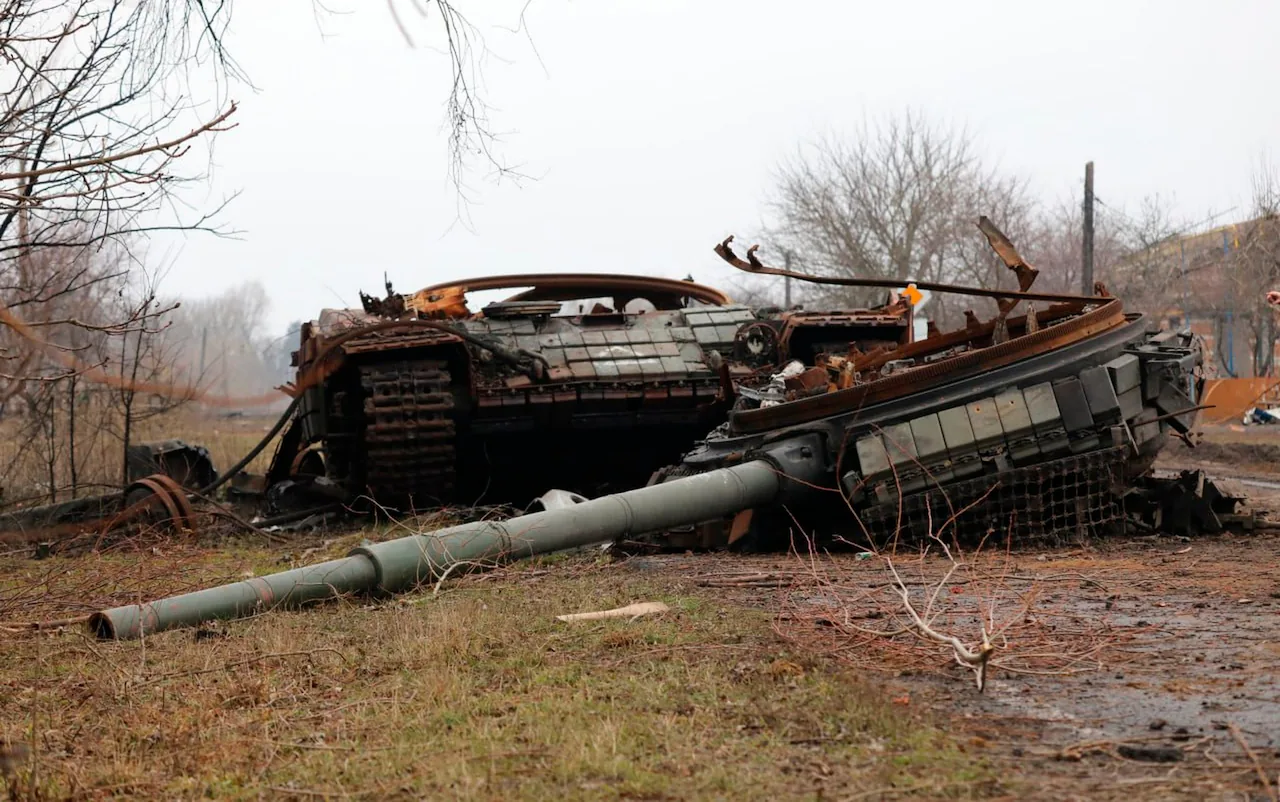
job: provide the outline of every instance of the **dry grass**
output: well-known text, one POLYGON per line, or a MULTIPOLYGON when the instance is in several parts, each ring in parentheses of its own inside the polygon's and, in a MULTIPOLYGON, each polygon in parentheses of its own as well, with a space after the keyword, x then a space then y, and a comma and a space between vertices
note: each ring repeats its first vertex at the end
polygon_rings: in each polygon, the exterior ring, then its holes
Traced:
MULTIPOLYGON (((224 418, 190 409, 180 409, 138 421, 129 439, 134 443, 177 439, 207 448, 218 471, 229 469, 262 439, 278 416, 264 415, 224 418)), ((4 501, 11 504, 31 497, 34 503, 48 502, 48 446, 24 428, 28 424, 22 419, 10 417, 0 422, 0 484, 4 489, 4 501)), ((118 422, 107 427, 100 418, 77 422, 77 478, 81 496, 92 495, 119 484, 122 460, 122 450, 118 422)), ((54 462, 59 501, 70 498, 71 477, 67 444, 67 422, 64 413, 58 421, 58 441, 54 462)), ((268 446, 247 468, 251 471, 264 472, 274 449, 268 446)))
MULTIPOLYGON (((376 604, 359 601, 223 625, 211 637, 180 630, 133 643, 98 643, 78 631, 0 637, 0 736, 14 750, 22 743, 28 752, 9 781, 17 798, 137 796, 156 798, 697 798, 836 797, 894 787, 896 795, 978 795, 991 788, 988 769, 931 726, 880 695, 851 669, 794 650, 772 633, 768 612, 727 604, 680 575, 559 557, 461 581, 435 598, 428 593, 376 604), (564 624, 555 614, 616 607, 633 601, 665 601, 673 612, 643 619, 564 624)), ((142 593, 288 566, 309 543, 286 556, 249 546, 209 553, 175 547, 162 558, 144 555, 0 561, 0 601, 41 572, 45 615, 56 616, 64 605, 130 600, 142 593), (140 580, 160 567, 180 566, 180 579, 140 580), (66 591, 87 588, 90 598, 75 600, 66 591)), ((346 550, 357 534, 306 556, 314 561, 346 550)))

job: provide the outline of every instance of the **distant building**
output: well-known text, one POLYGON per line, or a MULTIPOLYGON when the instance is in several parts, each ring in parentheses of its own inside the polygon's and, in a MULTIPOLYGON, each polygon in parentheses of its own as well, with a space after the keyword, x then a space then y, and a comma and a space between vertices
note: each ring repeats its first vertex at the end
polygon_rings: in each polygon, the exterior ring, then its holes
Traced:
POLYGON ((1108 288, 1124 300, 1127 307, 1146 312, 1163 328, 1189 328, 1205 340, 1205 369, 1208 377, 1248 377, 1276 375, 1280 354, 1276 342, 1280 321, 1265 302, 1266 291, 1280 287, 1280 218, 1266 217, 1227 225, 1197 234, 1170 238, 1122 261, 1115 267, 1108 288))

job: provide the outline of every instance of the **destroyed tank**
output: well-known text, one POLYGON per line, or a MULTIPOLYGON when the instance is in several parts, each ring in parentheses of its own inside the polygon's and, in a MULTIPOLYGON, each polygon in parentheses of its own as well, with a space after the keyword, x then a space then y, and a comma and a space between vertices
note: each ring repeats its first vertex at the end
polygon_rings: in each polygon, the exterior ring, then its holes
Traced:
POLYGON ((722 292, 690 281, 606 274, 497 276, 432 286, 411 294, 361 295, 363 309, 328 309, 302 327, 300 349, 295 353, 297 409, 268 472, 268 486, 297 475, 323 475, 351 496, 370 495, 379 505, 404 509, 459 503, 524 503, 544 490, 551 476, 558 487, 591 494, 643 485, 655 470, 678 459, 701 436, 726 419, 733 382, 750 383, 794 359, 809 365, 829 354, 906 345, 912 338, 911 304, 893 297, 882 308, 831 312, 751 308, 731 302, 722 292), (474 313, 467 307, 469 293, 500 290, 515 293, 474 313))
MULTIPOLYGON (((999 548, 1040 538, 1102 535, 1124 526, 1126 507, 1170 435, 1186 437, 1202 405, 1201 344, 1191 333, 1157 329, 1104 290, 1088 296, 1029 292, 1036 273, 985 217, 978 224, 1018 280, 1019 290, 996 290, 916 282, 916 289, 997 299, 998 314, 985 324, 970 314, 965 328, 892 347, 819 352, 805 369, 755 377, 757 390, 680 460, 655 474, 647 486, 593 499, 549 490, 542 498, 543 509, 503 521, 487 519, 357 547, 346 557, 156 601, 102 610, 89 617, 89 628, 101 639, 126 639, 208 621, 302 606, 351 593, 392 594, 442 581, 460 566, 488 565, 541 553, 609 542, 618 549, 766 545, 810 550, 821 538, 865 548, 895 548, 901 540, 981 543, 994 537, 999 548), (1028 305, 1023 315, 1011 316, 1018 302, 1028 305)), ((716 249, 730 263, 761 275, 788 275, 759 263, 752 250, 744 263, 724 241, 716 249)), ((891 281, 823 278, 823 282, 853 286, 895 286, 891 281)), ((561 477, 539 471, 543 489, 561 484, 561 477)), ((1181 497, 1170 509, 1186 510, 1181 497)))

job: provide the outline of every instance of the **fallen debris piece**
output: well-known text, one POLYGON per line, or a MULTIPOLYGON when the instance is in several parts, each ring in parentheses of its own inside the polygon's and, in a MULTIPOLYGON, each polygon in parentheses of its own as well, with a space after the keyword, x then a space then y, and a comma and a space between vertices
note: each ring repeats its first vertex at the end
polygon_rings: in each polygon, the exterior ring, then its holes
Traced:
POLYGON ((1266 425, 1280 423, 1280 408, 1275 407, 1271 408, 1253 407, 1246 411, 1242 419, 1242 424, 1246 426, 1251 425, 1266 425))
POLYGON ((492 566, 533 555, 588 546, 616 538, 663 531, 702 516, 717 519, 737 511, 789 499, 795 487, 807 488, 818 477, 803 465, 793 469, 801 482, 785 483, 767 457, 678 480, 579 503, 566 508, 530 514, 502 521, 486 520, 356 547, 347 557, 150 602, 103 610, 90 616, 89 629, 102 639, 132 639, 210 620, 245 617, 277 609, 295 608, 350 593, 398 593, 441 581, 455 571, 492 566))
POLYGON ((534 500, 526 512, 545 511, 569 507, 587 500, 586 496, 559 489, 551 489, 534 500))
POLYGON ((131 523, 160 524, 177 531, 194 529, 195 513, 188 496, 189 490, 166 474, 158 473, 133 482, 122 491, 36 507, 23 508, 0 514, 0 543, 42 543, 35 556, 39 558, 50 556, 56 543, 74 535, 93 532, 104 534, 131 523))
POLYGON ((1244 498, 1226 492, 1201 470, 1183 470, 1177 476, 1153 475, 1139 477, 1124 496, 1124 506, 1130 520, 1144 528, 1179 536, 1220 533, 1228 525, 1238 525, 1247 530, 1254 528, 1253 515, 1239 514, 1237 508, 1244 498))
POLYGON ((604 611, 559 615, 556 620, 567 622, 608 619, 613 618, 629 618, 634 619, 646 615, 668 612, 669 607, 661 602, 644 602, 604 611))
POLYGON ((713 576, 700 579, 697 584, 703 587, 784 587, 796 584, 796 578, 794 574, 787 574, 756 572, 750 573, 713 576))
POLYGON ((1121 743, 1115 748, 1119 755, 1127 759, 1144 762, 1165 763, 1177 762, 1183 759, 1183 752, 1178 748, 1166 746, 1146 746, 1121 743))
POLYGON ((47 541, 51 550, 55 541, 86 532, 104 533, 129 523, 138 522, 167 525, 174 529, 192 529, 194 514, 188 495, 202 485, 217 478, 218 474, 206 448, 176 440, 137 444, 127 450, 128 484, 124 490, 44 505, 14 508, 0 513, 0 541, 15 543, 47 541))

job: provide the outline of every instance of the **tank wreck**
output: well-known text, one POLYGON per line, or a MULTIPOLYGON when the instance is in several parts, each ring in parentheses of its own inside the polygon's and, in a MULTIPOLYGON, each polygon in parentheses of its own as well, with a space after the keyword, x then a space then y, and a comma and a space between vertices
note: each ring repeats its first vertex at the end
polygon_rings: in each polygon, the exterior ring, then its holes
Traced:
MULTIPOLYGON (((1126 503, 1132 495, 1148 510, 1160 507, 1149 468, 1169 437, 1186 437, 1201 407, 1201 345, 1191 334, 1157 328, 1098 285, 1093 296, 1033 292, 1037 272, 985 217, 978 226, 1019 283, 1017 291, 916 283, 919 289, 997 299, 997 315, 983 324, 970 314, 965 328, 913 341, 909 334, 910 309, 889 308, 847 317, 836 331, 788 331, 791 319, 734 309, 701 287, 673 285, 665 297, 646 279, 657 313, 630 319, 610 309, 598 354, 608 353, 609 336, 653 322, 684 344, 708 396, 723 417, 678 459, 654 472, 645 486, 589 499, 573 493, 549 493, 543 510, 504 520, 484 520, 358 547, 345 558, 145 604, 100 611, 90 625, 101 638, 124 638, 357 592, 396 593, 445 578, 459 566, 489 565, 539 553, 602 543, 620 549, 787 547, 799 537, 873 546, 892 538, 982 539, 994 535, 1009 541, 1106 534, 1126 525, 1126 503), (730 349, 767 327, 760 339, 777 347, 730 349), (713 334, 677 339, 674 330, 716 326, 713 334), (722 349, 734 357, 716 360, 707 351, 722 349), (746 354, 771 356, 751 366, 746 354), (722 325, 713 314, 736 316, 722 325)), ((509 301, 485 316, 470 316, 454 303, 457 295, 438 288, 366 303, 368 315, 394 316, 321 343, 314 328, 304 335, 300 372, 327 361, 337 348, 392 328, 404 314, 417 325, 447 320, 449 328, 395 334, 422 348, 453 347, 457 362, 429 350, 423 355, 460 370, 453 423, 486 419, 478 399, 514 397, 523 414, 539 381, 573 375, 574 360, 554 349, 587 348, 582 315, 554 321, 565 296, 589 290, 629 294, 622 277, 580 277, 509 301), (506 367, 488 374, 463 343, 477 347, 506 367), (535 302, 546 321, 538 327, 526 316, 535 302), (565 346, 564 332, 583 335, 584 345, 565 346), (548 344, 553 320, 560 346, 548 344)), ((316 400, 293 420, 294 444, 276 458, 296 461, 305 442, 344 443, 336 429, 318 428, 314 419, 356 407, 339 394, 356 392, 357 379, 385 369, 343 356, 311 389, 316 400)), ((893 288, 891 281, 803 276, 765 266, 750 249, 744 261, 733 252, 730 238, 715 247, 722 259, 747 271, 847 286, 893 288)), ((1206 491, 1193 477, 1180 477, 1180 509, 1197 509, 1206 520, 1231 513, 1235 499, 1206 491)), ((503 421, 503 404, 489 402, 488 420, 503 421)), ((380 396, 367 390, 360 398, 376 412, 380 396)), ((688 385, 663 385, 668 400, 688 385)), ((380 435, 376 413, 362 424, 380 435)), ((537 479, 559 485, 562 477, 547 473, 537 479)), ((348 451, 347 470, 361 471, 348 451)))
MULTIPOLYGON (((761 457, 794 482, 805 502, 788 508, 745 509, 724 520, 708 521, 660 536, 657 541, 677 547, 767 544, 794 528, 851 536, 870 542, 898 536, 1009 537, 1022 541, 1104 534, 1124 524, 1126 499, 1170 437, 1187 437, 1200 409, 1202 348, 1191 333, 1156 329, 1097 284, 1094 297, 1029 292, 1037 274, 986 217, 978 225, 1019 283, 1020 292, 999 293, 997 317, 982 324, 970 312, 966 327, 904 345, 827 360, 799 375, 819 374, 807 383, 797 383, 772 403, 750 397, 679 462, 656 475, 656 485, 761 457), (1027 304, 1023 314, 1012 315, 1019 301, 1027 304)), ((753 252, 739 260, 726 240, 715 249, 730 264, 759 274, 788 275, 759 263, 753 252)), ((923 288, 973 296, 996 296, 991 290, 919 284, 923 288)), ((878 283, 859 279, 808 279, 857 286, 878 283)))
POLYGON ((302 328, 300 347, 294 355, 296 408, 265 477, 268 487, 303 476, 321 476, 353 498, 363 496, 388 509, 420 509, 455 503, 524 502, 547 489, 547 477, 566 490, 591 494, 642 486, 659 467, 675 462, 701 436, 726 420, 735 384, 771 372, 792 359, 808 364, 850 352, 903 346, 912 340, 911 304, 897 298, 877 309, 824 312, 753 308, 733 303, 720 291, 688 281, 620 275, 548 274, 489 277, 428 287, 410 294, 362 295, 363 309, 326 310, 302 328), (519 290, 474 312, 468 308, 469 293, 519 290), (538 465, 537 470, 511 470, 516 465, 538 465))

